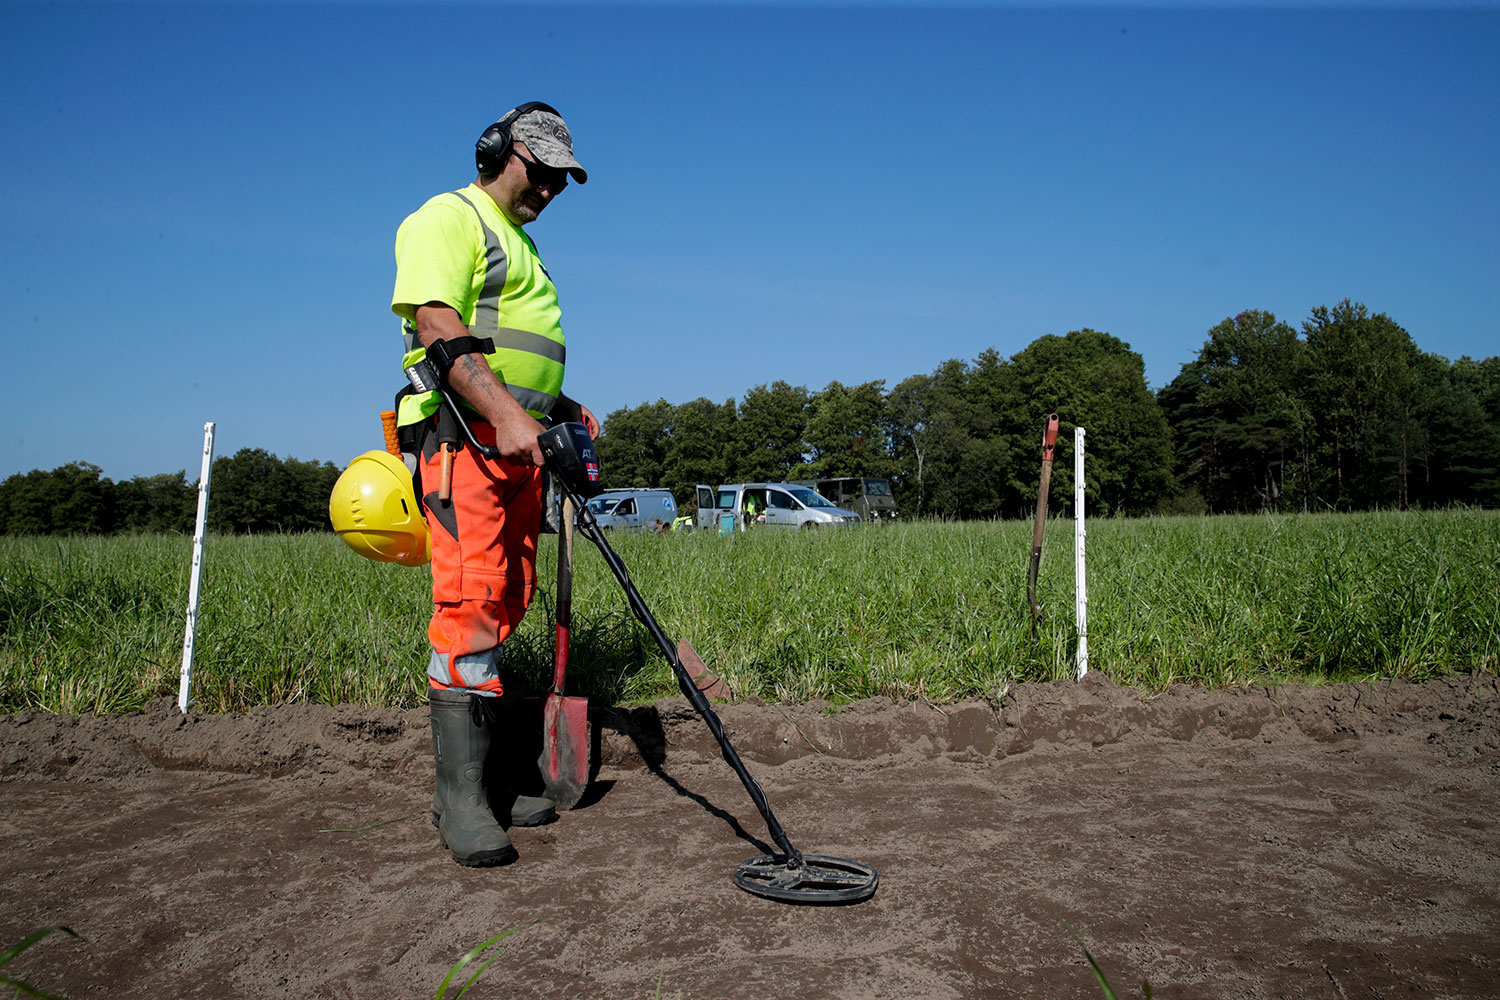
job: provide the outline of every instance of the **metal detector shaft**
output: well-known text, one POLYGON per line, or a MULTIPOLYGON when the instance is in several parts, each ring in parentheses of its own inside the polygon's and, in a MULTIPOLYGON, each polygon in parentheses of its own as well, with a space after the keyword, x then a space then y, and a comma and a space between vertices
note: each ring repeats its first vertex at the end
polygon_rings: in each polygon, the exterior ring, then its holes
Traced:
POLYGON ((476 438, 464 414, 446 386, 442 386, 438 390, 443 401, 456 419, 459 425, 470 444, 480 455, 489 460, 499 459, 500 454, 498 449, 494 446, 481 444, 476 438))
POLYGON ((670 665, 684 695, 707 724, 718 744, 724 759, 738 776, 762 817, 772 838, 787 857, 791 867, 801 867, 802 855, 792 844, 773 814, 763 791, 747 770, 725 734, 722 723, 681 663, 674 644, 664 632, 634 585, 623 562, 609 545, 586 503, 570 490, 566 490, 578 514, 578 529, 598 547, 605 561, 625 591, 633 612, 650 633, 670 665))

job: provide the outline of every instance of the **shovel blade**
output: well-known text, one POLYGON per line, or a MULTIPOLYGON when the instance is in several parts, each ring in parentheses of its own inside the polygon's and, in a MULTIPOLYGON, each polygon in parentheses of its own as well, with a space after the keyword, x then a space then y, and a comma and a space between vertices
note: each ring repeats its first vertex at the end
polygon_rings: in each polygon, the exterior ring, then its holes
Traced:
POLYGON ((705 663, 686 639, 680 639, 676 648, 679 662, 683 665, 696 688, 710 700, 732 700, 732 693, 726 684, 709 670, 705 663))
POLYGON ((555 692, 548 694, 544 709, 543 747, 538 763, 546 789, 546 795, 555 802, 558 810, 569 810, 582 798, 588 784, 589 770, 589 739, 587 713, 588 699, 581 697, 566 697, 555 692))

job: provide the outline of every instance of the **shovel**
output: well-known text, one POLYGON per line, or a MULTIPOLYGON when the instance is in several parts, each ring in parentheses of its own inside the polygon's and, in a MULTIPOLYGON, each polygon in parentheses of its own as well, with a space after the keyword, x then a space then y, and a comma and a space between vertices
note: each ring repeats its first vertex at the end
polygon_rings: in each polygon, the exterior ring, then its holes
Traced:
POLYGON ((588 747, 587 697, 564 697, 564 683, 568 661, 571 620, 572 553, 574 511, 571 498, 565 496, 562 502, 556 592, 556 632, 553 682, 545 702, 542 752, 538 762, 546 789, 546 794, 560 810, 572 809, 582 797, 587 786, 589 766, 588 747))
POLYGON ((688 673, 694 687, 708 699, 730 700, 734 696, 728 686, 719 678, 711 672, 699 655, 686 639, 680 639, 676 647, 679 660, 688 673))
POLYGON ((1033 539, 1027 581, 1028 602, 1033 615, 1033 625, 1041 618, 1042 608, 1035 594, 1042 546, 1054 452, 1059 426, 1059 415, 1054 412, 1047 415, 1043 438, 1043 457, 1039 490, 1034 522, 1033 539))

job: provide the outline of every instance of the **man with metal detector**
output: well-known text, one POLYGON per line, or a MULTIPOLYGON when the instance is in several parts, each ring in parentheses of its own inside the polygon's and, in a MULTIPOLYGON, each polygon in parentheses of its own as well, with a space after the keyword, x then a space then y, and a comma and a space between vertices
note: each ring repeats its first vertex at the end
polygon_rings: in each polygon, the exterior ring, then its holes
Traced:
MULTIPOLYGON (((556 289, 532 241, 524 231, 573 180, 586 184, 587 174, 574 155, 571 135, 558 111, 538 101, 514 108, 485 130, 476 144, 477 179, 463 190, 436 195, 403 221, 395 239, 397 271, 391 309, 402 318, 406 352, 402 362, 414 387, 398 401, 397 421, 402 453, 412 456, 431 533, 434 612, 430 622, 429 699, 437 782, 432 814, 442 842, 459 864, 474 867, 504 866, 519 856, 487 797, 483 765, 498 719, 500 646, 523 618, 534 594, 537 542, 543 518, 542 456, 536 440, 545 420, 582 423, 596 436, 599 426, 593 414, 562 392, 565 349, 556 289)), ((514 826, 540 825, 556 817, 552 800, 509 793, 494 803, 514 826)))

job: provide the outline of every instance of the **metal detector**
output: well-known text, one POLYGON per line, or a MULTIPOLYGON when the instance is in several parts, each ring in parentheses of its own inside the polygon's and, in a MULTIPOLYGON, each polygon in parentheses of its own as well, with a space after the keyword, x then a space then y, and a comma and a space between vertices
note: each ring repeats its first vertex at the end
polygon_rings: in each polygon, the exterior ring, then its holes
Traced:
POLYGON ((709 727, 725 759, 745 787, 781 853, 757 856, 740 864, 731 878, 744 891, 778 901, 803 904, 848 904, 870 899, 878 887, 879 873, 869 865, 837 857, 803 854, 794 847, 772 812, 763 791, 748 772, 724 732, 723 725, 684 667, 676 648, 659 625, 632 582, 624 564, 610 546, 585 501, 599 492, 599 469, 588 430, 580 423, 561 423, 537 437, 544 457, 560 489, 571 498, 578 517, 578 530, 595 544, 623 589, 634 614, 649 631, 673 671, 682 692, 709 727))

